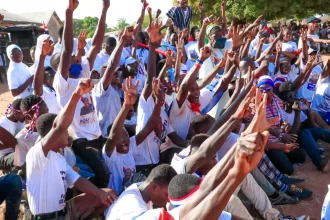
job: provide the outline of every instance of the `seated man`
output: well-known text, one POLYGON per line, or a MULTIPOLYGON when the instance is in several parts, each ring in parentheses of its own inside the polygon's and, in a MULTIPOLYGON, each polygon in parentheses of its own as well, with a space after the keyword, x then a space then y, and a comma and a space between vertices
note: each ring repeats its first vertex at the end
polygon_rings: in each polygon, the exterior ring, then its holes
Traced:
POLYGON ((37 121, 37 129, 41 139, 28 153, 27 158, 27 194, 30 209, 35 219, 52 219, 62 217, 65 219, 75 219, 100 214, 118 197, 112 190, 102 190, 98 188, 86 179, 79 176, 67 163, 65 159, 58 151, 68 146, 70 139, 67 130, 73 119, 77 103, 80 101, 82 95, 91 91, 93 85, 90 79, 80 81, 76 90, 67 104, 58 116, 54 114, 43 114, 37 121), (78 196, 67 202, 65 201, 67 188, 74 185, 80 192, 87 193, 82 195, 78 196))

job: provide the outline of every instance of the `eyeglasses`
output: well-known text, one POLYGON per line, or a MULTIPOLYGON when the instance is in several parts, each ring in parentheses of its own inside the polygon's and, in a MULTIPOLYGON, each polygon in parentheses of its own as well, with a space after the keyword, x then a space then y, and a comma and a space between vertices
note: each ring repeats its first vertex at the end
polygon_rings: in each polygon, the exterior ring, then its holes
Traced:
POLYGON ((259 89, 261 93, 268 92, 272 90, 272 87, 265 87, 267 88, 259 87, 261 88, 257 88, 259 89))

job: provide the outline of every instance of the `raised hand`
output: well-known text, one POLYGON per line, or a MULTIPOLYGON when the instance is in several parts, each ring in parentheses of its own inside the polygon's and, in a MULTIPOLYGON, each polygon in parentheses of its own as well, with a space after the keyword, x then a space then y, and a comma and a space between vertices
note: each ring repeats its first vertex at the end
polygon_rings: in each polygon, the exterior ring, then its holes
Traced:
POLYGON ((263 15, 261 15, 254 21, 253 25, 259 25, 262 19, 263 15))
POLYGON ((236 65, 237 66, 239 66, 240 61, 239 54, 239 53, 235 51, 230 51, 232 52, 228 53, 228 57, 231 62, 232 63, 236 65))
POLYGON ((209 26, 207 25, 211 24, 211 17, 213 16, 209 16, 209 17, 204 18, 203 22, 203 26, 209 26))
POLYGON ((166 21, 165 26, 167 27, 171 26, 172 22, 172 21, 169 17, 166 21))
POLYGON ((152 16, 152 9, 153 8, 149 7, 147 9, 149 16, 152 16))
POLYGON ((69 0, 69 4, 68 9, 73 12, 78 6, 79 5, 79 1, 77 0, 69 0))
POLYGON ((211 56, 211 52, 210 48, 206 46, 207 47, 204 47, 200 49, 199 58, 202 62, 203 60, 203 62, 211 56))
POLYGON ((54 48, 55 44, 56 43, 50 43, 50 36, 49 36, 43 41, 41 54, 42 56, 46 56, 50 54, 50 52, 51 54, 54 48))
POLYGON ((165 97, 163 85, 160 82, 160 81, 157 82, 156 78, 153 78, 153 93, 156 99, 156 102, 163 102, 165 97))
POLYGON ((159 8, 156 13, 156 17, 158 18, 161 14, 162 12, 159 8))
POLYGON ((127 43, 130 43, 132 41, 132 37, 134 33, 134 27, 132 26, 128 26, 126 27, 125 27, 122 34, 120 39, 127 43))
POLYGON ((173 67, 175 60, 174 52, 170 50, 168 50, 165 52, 166 60, 165 65, 168 67, 173 67))
POLYGON ((187 37, 188 37, 189 31, 189 30, 190 29, 186 28, 183 30, 182 30, 181 34, 182 32, 181 38, 183 39, 187 37))
POLYGON ((264 153, 265 146, 267 142, 269 135, 269 131, 265 131, 261 133, 260 132, 256 132, 239 138, 237 141, 235 156, 235 162, 234 169, 238 172, 244 174, 242 175, 246 175, 254 169, 256 168, 260 161, 264 153))
POLYGON ((176 46, 177 52, 181 54, 181 55, 183 54, 184 46, 184 38, 181 36, 183 35, 182 32, 179 34, 178 41, 176 42, 176 46))
POLYGON ((0 16, 0 23, 1 25, 4 19, 4 17, 1 13, 0 16))
POLYGON ((232 23, 233 28, 232 37, 232 48, 235 49, 239 48, 240 46, 244 44, 244 29, 240 35, 240 25, 236 25, 238 26, 235 28, 232 23))
POLYGON ((103 0, 103 8, 104 8, 108 9, 110 6, 110 0, 103 0))
POLYGON ((130 106, 134 105, 137 99, 137 91, 139 83, 139 80, 136 81, 136 84, 133 88, 132 81, 132 77, 130 76, 126 81, 126 87, 123 82, 122 85, 122 86, 124 93, 124 103, 126 106, 130 106))
POLYGON ((226 0, 223 0, 221 4, 221 7, 224 8, 226 7, 226 0))
POLYGON ((307 30, 301 29, 300 32, 300 37, 302 41, 303 42, 307 42, 307 30))
POLYGON ((157 17, 151 24, 150 26, 147 30, 149 34, 151 44, 152 43, 158 43, 162 40, 165 35, 165 34, 160 33, 160 30, 162 26, 162 22, 159 22, 157 17))
POLYGON ((87 44, 86 40, 87 38, 88 31, 84 30, 82 31, 81 31, 78 37, 78 50, 81 50, 85 48, 87 44))
POLYGON ((219 63, 218 61, 217 68, 219 69, 224 68, 226 64, 226 62, 229 56, 228 50, 225 50, 225 51, 224 55, 220 61, 219 63))
POLYGON ((220 23, 220 18, 218 17, 216 17, 213 22, 214 24, 219 25, 220 23))
POLYGON ((276 44, 276 51, 277 53, 281 53, 282 51, 282 43, 280 42, 276 44))
POLYGON ((77 87, 75 93, 76 91, 76 94, 80 95, 81 97, 81 95, 89 93, 94 87, 94 85, 91 79, 83 78, 84 79, 80 79, 77 87))

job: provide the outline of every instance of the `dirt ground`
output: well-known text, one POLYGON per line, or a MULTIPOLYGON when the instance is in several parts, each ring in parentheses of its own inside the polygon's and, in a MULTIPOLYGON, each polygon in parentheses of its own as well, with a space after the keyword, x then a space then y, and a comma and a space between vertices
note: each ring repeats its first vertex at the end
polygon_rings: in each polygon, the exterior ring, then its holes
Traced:
MULTIPOLYGON (((295 176, 305 179, 305 182, 296 185, 309 189, 313 191, 313 195, 309 200, 301 201, 298 205, 282 206, 277 207, 282 213, 296 217, 303 215, 309 215, 313 219, 320 219, 321 212, 321 208, 327 191, 327 185, 330 184, 330 173, 324 174, 317 171, 309 158, 306 163, 301 166, 296 166, 295 172, 295 176)), ((3 116, 7 105, 12 102, 12 97, 8 89, 7 84, 0 84, 0 117, 3 116)), ((325 149, 326 155, 330 155, 330 144, 321 144, 325 149)), ((3 220, 2 211, 4 203, 0 207, 0 220, 3 220)))

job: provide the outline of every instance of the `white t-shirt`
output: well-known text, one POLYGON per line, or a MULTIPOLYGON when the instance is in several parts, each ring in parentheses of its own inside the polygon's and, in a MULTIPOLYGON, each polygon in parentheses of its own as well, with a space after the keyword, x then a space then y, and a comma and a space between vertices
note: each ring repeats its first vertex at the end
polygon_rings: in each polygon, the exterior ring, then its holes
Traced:
POLYGON ((98 117, 99 125, 101 129, 103 137, 104 136, 108 136, 107 131, 108 127, 113 124, 120 111, 121 107, 121 102, 119 94, 110 84, 107 90, 104 90, 102 81, 98 82, 100 83, 97 83, 92 91, 94 102, 95 104, 96 102, 96 109, 98 117))
MULTIPOLYGON (((270 48, 271 43, 266 44, 266 43, 262 45, 261 53, 262 52, 263 52, 268 49, 269 46, 270 48)), ((252 54, 251 55, 255 57, 257 54, 256 55, 257 51, 257 46, 255 46, 252 51, 252 54)))
MULTIPOLYGON (((318 49, 319 51, 320 47, 320 43, 314 43, 310 41, 307 41, 308 48, 309 47, 313 47, 318 49)), ((307 37, 310 38, 319 39, 319 37, 316 33, 315 35, 311 34, 307 34, 307 37)), ((301 38, 299 39, 298 48, 301 49, 302 47, 302 43, 301 38)))
POLYGON ((18 122, 15 122, 17 123, 11 121, 5 116, 4 116, 0 118, 0 127, 4 128, 5 129, 14 136, 22 129, 22 123, 18 122))
POLYGON ((42 148, 41 141, 32 148, 27 155, 27 161, 26 165, 27 175, 27 191, 29 206, 33 215, 36 215, 50 213, 62 210, 65 206, 65 197, 67 188, 72 186, 80 176, 68 165, 65 159, 61 154, 50 151, 46 158, 42 148))
MULTIPOLYGON (((9 90, 17 89, 18 88, 24 84, 32 75, 30 72, 29 68, 24 64, 22 63, 16 64, 18 63, 13 64, 13 61, 11 61, 7 73, 7 78, 9 90)), ((20 94, 13 99, 19 99, 19 98, 23 99, 28 96, 32 94, 33 90, 32 84, 31 84, 20 94)))
POLYGON ((130 120, 125 119, 124 125, 137 125, 137 116, 135 115, 133 116, 132 116, 130 120))
MULTIPOLYGON (((79 138, 85 138, 88 140, 93 140, 99 138, 101 134, 101 132, 98 121, 97 115, 91 94, 84 94, 78 102, 75 111, 74 117, 72 122, 71 127, 75 134, 79 138)), ((68 103, 77 87, 79 82, 79 79, 68 78, 66 81, 63 77, 60 72, 57 72, 54 79, 53 85, 57 95, 58 102, 62 108, 68 103)))
MULTIPOLYGON (((191 103, 190 103, 187 98, 182 105, 181 108, 178 106, 177 99, 173 99, 172 106, 169 114, 170 122, 173 128, 181 138, 185 140, 189 131, 189 129, 191 122, 201 113, 191 111, 191 103)), ((201 96, 199 97, 201 106, 200 107, 200 111, 202 111, 209 102, 211 100, 212 96, 201 96)))
POLYGON ((326 113, 330 112, 330 78, 328 75, 327 77, 321 80, 322 79, 319 79, 317 84, 316 91, 313 98, 311 108, 314 110, 322 112, 326 112, 326 113))
POLYGON ((133 184, 128 188, 127 188, 113 204, 106 210, 104 214, 105 214, 106 220, 131 220, 135 217, 137 217, 143 213, 147 211, 152 209, 152 202, 146 203, 143 199, 140 191, 138 188, 138 184, 133 184))
POLYGON ((169 95, 165 93, 165 102, 169 107, 171 105, 174 100, 175 98, 176 100, 176 93, 174 92, 170 95, 169 95))
POLYGON ((26 137, 28 130, 24 127, 16 136, 17 142, 18 142, 15 148, 14 159, 14 165, 17 166, 23 166, 26 160, 26 156, 30 149, 34 146, 36 142, 39 137, 39 133, 37 132, 33 132, 26 137))
MULTIPOLYGON (((320 75, 322 72, 323 71, 320 65, 319 65, 315 67, 314 67, 308 79, 305 84, 301 86, 298 92, 298 97, 300 98, 304 98, 308 100, 308 102, 312 102, 313 97, 316 90, 316 86, 320 75)), ((301 61, 301 66, 305 66, 302 63, 301 61)), ((303 69, 302 67, 301 69, 303 69)))
MULTIPOLYGON (((225 44, 225 45, 224 49, 212 49, 212 54, 209 58, 205 60, 199 71, 199 78, 201 79, 208 75, 213 69, 215 67, 214 58, 215 56, 219 61, 224 55, 224 53, 226 49, 230 52, 232 47, 232 42, 231 40, 227 40, 225 44)), ((199 54, 199 50, 198 52, 196 47, 196 53, 199 54)))
MULTIPOLYGON (((159 152, 162 142, 156 135, 153 131, 137 148, 133 154, 136 164, 136 165, 140 165, 157 164, 159 161, 159 152)), ((153 112, 155 105, 153 97, 150 95, 146 101, 142 95, 139 100, 136 131, 137 135, 146 125, 153 112)), ((162 108, 161 112, 162 126, 162 132, 161 139, 164 139, 166 136, 174 131, 171 125, 168 116, 162 108)))
POLYGON ((58 114, 61 110, 61 108, 56 98, 56 94, 54 90, 44 85, 43 86, 43 93, 41 97, 45 102, 49 110, 49 113, 58 114))
POLYGON ((101 67, 105 64, 107 64, 110 58, 110 55, 104 53, 103 49, 96 57, 96 60, 95 58, 93 69, 98 71, 99 73, 101 69, 101 67))
POLYGON ((287 41, 289 42, 282 42, 282 51, 287 52, 296 52, 297 50, 297 45, 296 43, 292 41, 287 41))
POLYGON ((137 148, 135 136, 130 138, 129 151, 127 154, 122 154, 117 152, 116 147, 109 158, 105 151, 105 145, 102 150, 102 155, 111 173, 109 182, 108 187, 114 190, 115 190, 118 195, 121 193, 124 188, 126 183, 136 172, 136 170, 134 158, 132 152, 137 148))
MULTIPOLYGON (((295 112, 295 111, 290 112, 292 113, 288 113, 283 109, 281 109, 281 119, 282 121, 286 121, 292 126, 294 124, 295 112)), ((306 119, 307 121, 307 116, 305 115, 303 111, 301 111, 300 114, 300 121, 301 123, 305 121, 306 119)))
POLYGON ((184 46, 186 51, 187 59, 186 65, 187 67, 187 71, 191 71, 190 70, 193 66, 195 62, 199 57, 199 53, 197 51, 197 41, 194 41, 190 42, 184 46))
POLYGON ((144 67, 147 63, 148 65, 149 50, 148 50, 144 48, 140 48, 136 50, 136 55, 140 61, 140 62, 144 67))

